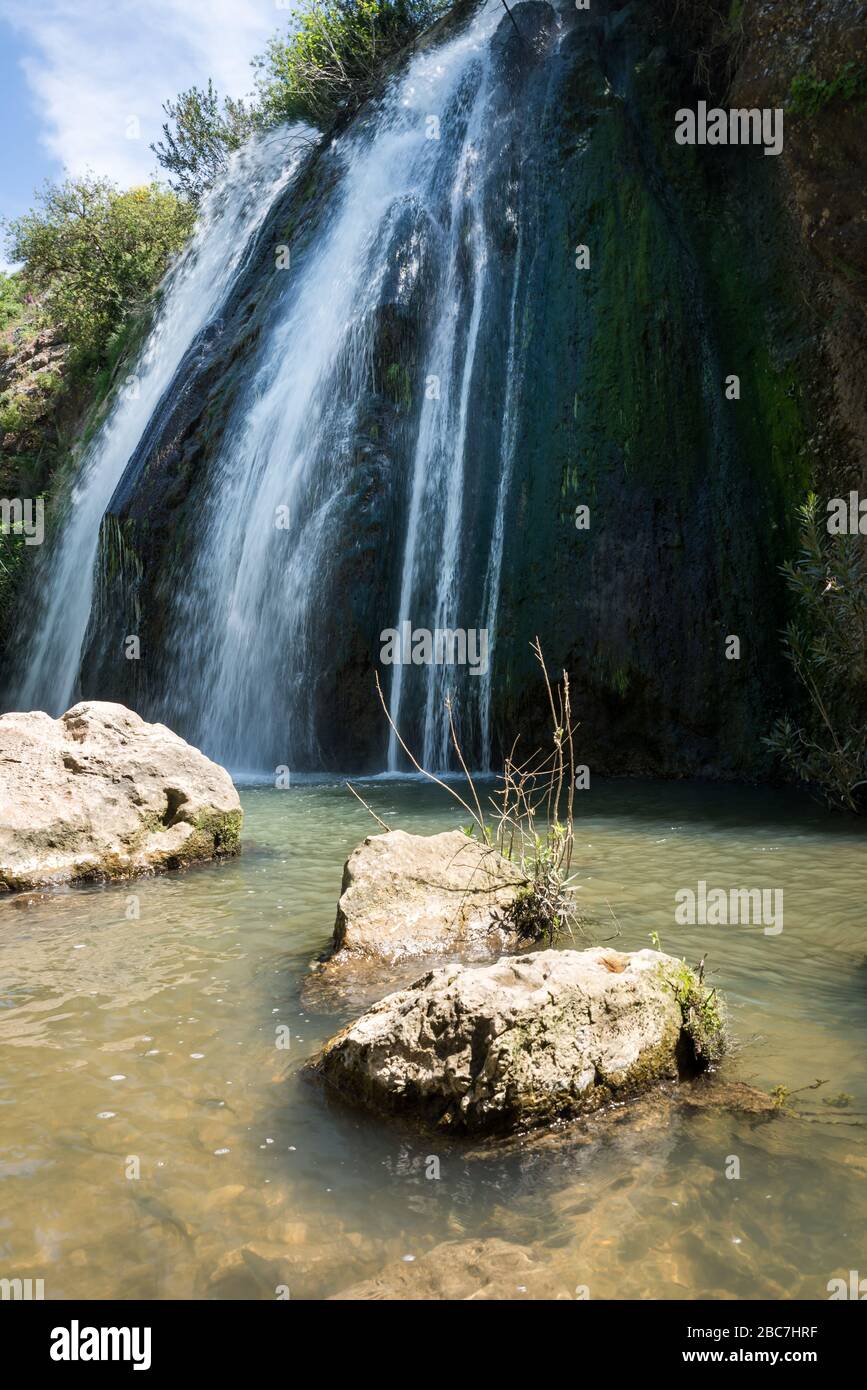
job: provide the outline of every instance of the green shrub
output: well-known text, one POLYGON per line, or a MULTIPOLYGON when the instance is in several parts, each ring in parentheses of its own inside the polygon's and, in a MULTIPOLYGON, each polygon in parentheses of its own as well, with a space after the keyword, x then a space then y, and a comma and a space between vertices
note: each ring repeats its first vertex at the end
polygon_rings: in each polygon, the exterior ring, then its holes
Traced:
POLYGON ((684 1027, 692 1042, 696 1061, 700 1068, 717 1063, 726 1049, 726 1017, 724 1005, 716 990, 707 988, 703 980, 703 966, 693 971, 684 959, 673 963, 665 963, 659 967, 663 978, 673 990, 681 1010, 684 1027))
POLYGON ((22 409, 21 398, 14 399, 4 396, 0 398, 0 434, 17 434, 27 427, 27 421, 22 409))
POLYGON ((264 54, 256 58, 259 118, 265 126, 281 120, 304 121, 320 127, 329 123, 341 109, 354 107, 370 94, 389 60, 449 7, 443 0, 314 0, 309 9, 292 14, 293 28, 287 36, 271 38, 264 54))
POLYGON ((41 312, 80 356, 100 361, 108 338, 144 303, 189 232, 194 214, 191 206, 157 183, 122 191, 108 180, 88 175, 44 186, 35 209, 7 224, 7 250, 12 259, 23 262, 22 282, 39 300, 41 312))
POLYGON ((24 312, 26 291, 20 273, 12 273, 0 272, 0 332, 22 318, 24 312))

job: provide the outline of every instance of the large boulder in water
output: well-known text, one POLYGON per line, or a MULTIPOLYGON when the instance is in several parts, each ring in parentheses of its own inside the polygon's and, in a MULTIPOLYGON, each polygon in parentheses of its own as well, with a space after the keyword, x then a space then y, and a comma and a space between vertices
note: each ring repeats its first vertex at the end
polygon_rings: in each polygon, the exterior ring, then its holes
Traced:
POLYGON ((243 813, 230 775, 161 724, 150 724, 122 705, 99 702, 79 703, 56 721, 43 712, 13 713, 0 716, 0 892, 75 881, 123 878, 237 853, 243 813))
POLYGON ((655 1082, 697 1072, 723 1052, 722 1016, 713 995, 683 962, 647 949, 626 955, 595 947, 587 951, 549 950, 503 958, 495 964, 475 968, 452 964, 435 969, 404 990, 384 998, 324 1046, 311 1068, 345 1098, 379 1112, 401 1116, 452 1132, 505 1133, 587 1113, 611 1101, 639 1093, 655 1082))
POLYGON ((367 837, 346 861, 328 965, 337 966, 369 960, 389 964, 459 951, 499 952, 517 941, 501 919, 526 880, 520 869, 492 848, 456 830, 424 837, 397 830, 367 837))

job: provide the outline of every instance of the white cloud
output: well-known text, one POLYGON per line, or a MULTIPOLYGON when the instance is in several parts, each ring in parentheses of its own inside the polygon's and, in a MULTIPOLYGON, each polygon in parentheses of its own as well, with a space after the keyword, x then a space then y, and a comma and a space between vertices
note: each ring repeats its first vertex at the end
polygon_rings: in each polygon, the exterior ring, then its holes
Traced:
POLYGON ((250 61, 274 31, 287 25, 287 9, 271 0, 92 0, 70 6, 67 0, 0 0, 0 13, 24 37, 29 56, 22 60, 45 150, 74 174, 90 169, 127 185, 145 180, 157 168, 149 144, 161 138, 162 102, 193 84, 204 85, 211 76, 221 94, 243 96, 253 87, 250 61))

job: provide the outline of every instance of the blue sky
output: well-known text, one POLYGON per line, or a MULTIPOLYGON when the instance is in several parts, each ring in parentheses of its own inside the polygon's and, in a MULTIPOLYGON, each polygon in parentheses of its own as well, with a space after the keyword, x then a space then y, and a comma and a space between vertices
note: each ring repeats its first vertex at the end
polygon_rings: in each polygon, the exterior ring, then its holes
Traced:
POLYGON ((252 87, 250 60, 273 32, 286 27, 293 0, 145 0, 0 0, 0 207, 0 217, 16 216, 31 205, 33 191, 45 178, 93 170, 127 186, 147 179, 157 168, 148 144, 160 137, 162 102, 192 84, 204 85, 211 76, 221 93, 242 96, 252 87))

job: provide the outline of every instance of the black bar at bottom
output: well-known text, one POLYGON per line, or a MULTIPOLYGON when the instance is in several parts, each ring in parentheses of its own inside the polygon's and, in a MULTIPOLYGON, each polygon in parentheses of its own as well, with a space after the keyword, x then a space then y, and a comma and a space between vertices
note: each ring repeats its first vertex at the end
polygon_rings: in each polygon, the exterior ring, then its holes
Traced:
MULTIPOLYGON (((819 1302, 598 1302, 577 1300, 578 1307, 541 1308, 532 1302, 506 1309, 507 1323, 500 1324, 496 1304, 462 1309, 460 1305, 418 1308, 420 1337, 434 1334, 436 1344, 444 1353, 452 1328, 461 1336, 461 1374, 465 1378, 474 1345, 481 1365, 497 1354, 520 1357, 522 1345, 544 1375, 544 1353, 539 1361, 539 1335, 560 1349, 558 1377, 564 1373, 563 1351, 579 1370, 585 1355, 616 1370, 661 1371, 681 1367, 701 1375, 711 1366, 736 1371, 740 1366, 773 1369, 803 1366, 826 1374, 860 1362, 866 1325, 858 1300, 819 1302), (535 1308, 543 1320, 534 1327, 535 1308)), ((90 1378, 106 1367, 114 1374, 162 1375, 180 1371, 227 1376, 227 1358, 247 1360, 252 1374, 288 1368, 306 1345, 311 1355, 326 1357, 331 1375, 344 1349, 351 1370, 358 1370, 360 1347, 352 1332, 376 1333, 377 1341, 366 1346, 407 1355, 400 1376, 412 1374, 414 1357, 405 1341, 416 1304, 390 1305, 388 1311, 343 1303, 339 1306, 276 1300, 272 1302, 0 1302, 0 1328, 8 1354, 15 1349, 17 1373, 35 1371, 61 1380, 80 1373, 90 1378), (316 1342, 320 1315, 327 1342, 316 1342)))

